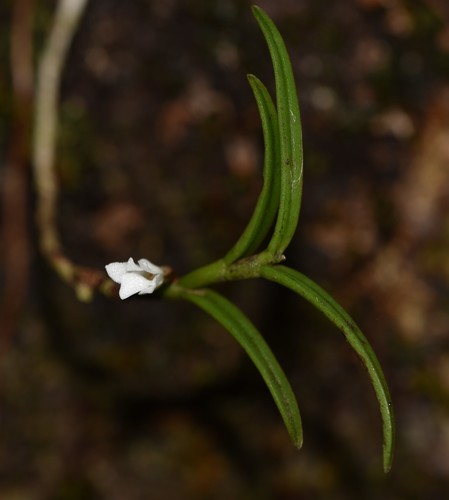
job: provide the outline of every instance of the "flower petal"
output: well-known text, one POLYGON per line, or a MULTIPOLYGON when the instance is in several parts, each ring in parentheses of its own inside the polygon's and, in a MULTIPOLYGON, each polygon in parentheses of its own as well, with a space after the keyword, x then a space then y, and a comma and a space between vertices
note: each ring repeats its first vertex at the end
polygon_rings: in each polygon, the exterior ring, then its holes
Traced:
POLYGON ((155 284, 155 288, 157 288, 163 284, 164 280, 164 276, 163 274, 159 274, 154 276, 153 281, 155 284))
POLYGON ((141 267, 134 262, 133 258, 129 258, 128 262, 126 264, 126 270, 129 272, 137 272, 142 271, 141 267))
POLYGON ((139 259, 138 263, 141 269, 155 275, 163 274, 163 273, 162 269, 148 260, 143 258, 139 259))
POLYGON ((139 292, 139 295, 149 294, 153 293, 156 288, 156 283, 152 281, 147 287, 139 292))
POLYGON ((121 286, 119 291, 119 295, 121 299, 125 299, 129 297, 134 294, 142 292, 145 293, 151 293, 154 289, 154 285, 151 281, 136 273, 127 273, 122 279, 121 286), (143 290, 148 290, 152 287, 151 292, 143 290))
POLYGON ((115 282, 120 284, 122 280, 122 276, 123 277, 127 270, 127 263, 115 262, 109 264, 105 266, 106 271, 110 278, 115 282))

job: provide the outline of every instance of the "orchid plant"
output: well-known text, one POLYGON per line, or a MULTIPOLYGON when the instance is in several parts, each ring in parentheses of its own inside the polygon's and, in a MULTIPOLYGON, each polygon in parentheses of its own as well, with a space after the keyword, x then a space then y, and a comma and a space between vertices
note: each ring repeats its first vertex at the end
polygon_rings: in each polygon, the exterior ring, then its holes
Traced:
POLYGON ((264 140, 264 184, 253 214, 246 228, 234 246, 220 259, 179 278, 174 278, 165 268, 159 267, 144 259, 140 259, 137 264, 131 259, 124 263, 113 263, 106 266, 106 270, 111 279, 120 285, 119 295, 123 300, 134 294, 156 293, 163 298, 184 300, 193 303, 218 321, 235 338, 250 357, 264 379, 281 414, 294 445, 300 449, 303 441, 302 423, 296 399, 286 376, 263 337, 243 312, 222 295, 205 286, 224 281, 254 278, 264 278, 287 288, 304 298, 323 313, 344 335, 366 367, 378 400, 383 424, 383 465, 386 472, 391 469, 394 441, 394 416, 388 387, 380 364, 372 348, 359 328, 345 310, 317 284, 299 272, 281 264, 285 260, 284 253, 295 232, 300 210, 303 181, 303 148, 300 116, 295 84, 290 61, 282 37, 273 22, 263 10, 254 5, 253 12, 267 43, 274 68, 276 95, 276 106, 262 81, 252 75, 247 76, 256 100, 261 118, 264 140))

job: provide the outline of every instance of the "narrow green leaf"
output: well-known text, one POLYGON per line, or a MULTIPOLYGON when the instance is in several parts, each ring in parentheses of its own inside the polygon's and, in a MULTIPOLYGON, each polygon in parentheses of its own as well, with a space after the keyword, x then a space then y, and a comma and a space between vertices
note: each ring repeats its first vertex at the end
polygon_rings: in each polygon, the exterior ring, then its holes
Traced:
POLYGON ((211 290, 203 289, 193 291, 185 290, 180 297, 193 303, 204 310, 220 323, 224 328, 230 332, 250 357, 264 379, 281 414, 294 445, 299 448, 302 446, 303 437, 301 420, 296 400, 290 385, 282 369, 260 333, 243 313, 234 305, 221 295, 211 290))
POLYGON ((244 256, 249 255, 259 247, 271 228, 279 205, 279 196, 280 178, 275 170, 278 153, 278 124, 276 110, 268 91, 262 82, 253 75, 248 75, 248 79, 255 96, 261 118, 265 145, 264 158, 264 184, 252 216, 246 228, 235 245, 226 255, 223 260, 229 264, 244 256))
POLYGON ((290 61, 284 42, 277 28, 265 12, 258 7, 254 5, 253 13, 264 35, 270 52, 273 65, 275 78, 280 146, 280 158, 281 184, 279 210, 273 236, 268 246, 268 251, 276 257, 280 257, 292 239, 297 226, 301 202, 303 175, 303 155, 301 121, 295 83, 290 61))
POLYGON ((383 460, 385 473, 389 471, 392 463, 395 434, 394 415, 389 390, 380 364, 372 348, 359 328, 345 310, 326 292, 314 282, 299 272, 284 266, 266 266, 261 269, 261 276, 286 287, 303 297, 328 317, 342 332, 351 346, 357 353, 367 368, 370 377, 379 403, 383 424, 383 460))

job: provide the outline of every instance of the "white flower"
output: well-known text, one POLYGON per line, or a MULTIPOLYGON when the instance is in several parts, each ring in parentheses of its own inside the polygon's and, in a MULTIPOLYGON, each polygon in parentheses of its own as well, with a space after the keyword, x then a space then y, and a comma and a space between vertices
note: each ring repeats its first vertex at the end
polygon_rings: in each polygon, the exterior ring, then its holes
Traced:
POLYGON ((155 289, 163 283, 164 279, 164 275, 163 270, 146 259, 139 259, 137 265, 134 261, 132 257, 126 262, 117 262, 111 263, 105 266, 107 273, 112 280, 120 285, 119 295, 121 299, 125 299, 136 293, 140 295, 153 293, 155 289))

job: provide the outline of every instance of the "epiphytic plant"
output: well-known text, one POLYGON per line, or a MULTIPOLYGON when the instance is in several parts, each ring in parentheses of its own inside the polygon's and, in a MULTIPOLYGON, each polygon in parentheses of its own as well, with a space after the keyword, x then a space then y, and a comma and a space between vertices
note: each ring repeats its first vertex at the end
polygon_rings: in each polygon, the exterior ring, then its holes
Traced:
POLYGON ((319 286, 300 272, 280 264, 285 258, 283 254, 295 232, 300 210, 303 180, 303 153, 301 123, 295 84, 290 62, 283 39, 273 22, 264 11, 255 6, 253 12, 267 42, 273 64, 276 88, 276 107, 263 83, 253 75, 247 75, 255 97, 261 118, 265 143, 264 184, 253 214, 246 228, 234 246, 221 259, 198 269, 178 279, 171 280, 167 277, 165 285, 160 277, 164 270, 142 259, 137 266, 133 261, 109 264, 106 269, 111 278, 121 285, 121 296, 128 296, 132 293, 149 293, 158 286, 149 286, 157 282, 160 287, 156 292, 162 297, 189 301, 207 312, 232 334, 250 357, 264 379, 276 403, 295 446, 301 447, 303 439, 301 419, 296 400, 288 380, 262 336, 241 310, 221 295, 205 286, 224 281, 262 277, 286 287, 306 299, 326 316, 341 330, 349 343, 365 364, 377 397, 383 422, 383 462, 385 472, 391 468, 394 439, 394 420, 389 391, 379 361, 364 335, 345 310, 319 286), (265 249, 259 249, 272 229, 272 235, 265 249))
POLYGON ((261 116, 265 147, 264 168, 264 184, 253 214, 246 228, 234 246, 220 259, 177 279, 166 268, 156 266, 146 259, 106 265, 106 271, 111 279, 107 279, 102 271, 77 265, 64 254, 57 230, 56 211, 58 188, 55 164, 58 92, 64 60, 77 25, 87 0, 59 0, 53 25, 38 70, 34 132, 33 161, 37 195, 37 223, 40 235, 40 247, 47 260, 62 279, 72 286, 81 300, 89 300, 96 289, 110 296, 114 291, 114 282, 120 284, 119 296, 124 299, 134 294, 154 294, 162 298, 189 301, 207 312, 232 334, 248 354, 263 377, 277 405, 294 444, 299 448, 303 440, 302 425, 297 403, 289 382, 263 337, 242 311, 217 292, 205 287, 219 282, 252 278, 265 278, 289 289, 303 297, 323 313, 344 335, 366 367, 379 403, 383 424, 383 462, 385 472, 391 468, 394 443, 394 419, 389 392, 381 366, 368 341, 350 316, 319 286, 301 273, 281 264, 285 259, 284 252, 292 239, 298 222, 303 184, 303 154, 301 124, 295 84, 289 58, 281 35, 267 14, 258 7, 253 7, 253 12, 267 42, 274 69, 276 93, 276 106, 273 102, 264 84, 253 75, 248 76, 261 116), (268 240, 266 247, 261 246, 268 240))

